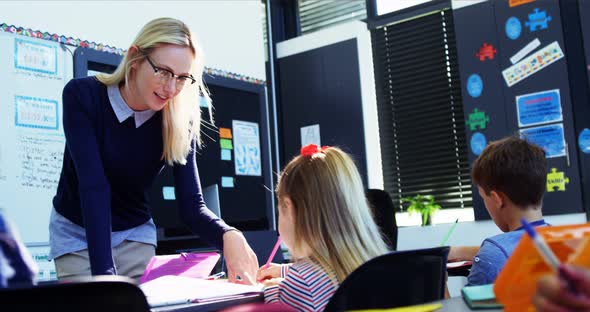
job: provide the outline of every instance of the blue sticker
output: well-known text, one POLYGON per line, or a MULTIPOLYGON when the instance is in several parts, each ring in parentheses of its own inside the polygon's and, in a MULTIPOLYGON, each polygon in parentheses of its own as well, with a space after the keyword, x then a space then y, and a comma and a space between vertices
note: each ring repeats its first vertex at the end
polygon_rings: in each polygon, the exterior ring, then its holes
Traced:
POLYGON ((470 75, 467 81, 467 90, 469 94, 470 95, 475 98, 479 97, 481 94, 483 90, 483 83, 481 77, 477 74, 473 74, 471 75, 470 75))
POLYGON ((556 124, 544 126, 525 129, 520 129, 521 136, 528 141, 539 146, 544 149, 547 158, 552 158, 566 156, 565 142, 563 124, 556 124))
POLYGON ((528 20, 529 21, 525 22, 526 27, 529 27, 530 32, 534 32, 538 30, 548 29, 548 22, 552 20, 551 16, 547 16, 546 11, 539 11, 539 9, 535 8, 533 13, 528 14, 528 20))
POLYGON ((209 103, 205 97, 201 96, 199 96, 199 106, 202 108, 209 108, 209 103))
POLYGON ((222 176, 221 179, 221 184, 223 188, 234 188, 234 179, 235 178, 231 177, 222 176))
POLYGON ((522 26, 520 21, 518 18, 514 17, 510 17, 506 22, 505 26, 505 30, 507 37, 513 40, 517 39, 520 35, 522 30, 522 26))
POLYGON ((176 199, 175 194, 175 188, 170 186, 165 186, 162 188, 163 198, 165 200, 174 200, 176 199))
POLYGON ((560 102, 560 93, 558 88, 557 89, 516 96, 518 122, 520 127, 535 125, 553 122, 558 122, 563 120, 560 102))
POLYGON ((221 159, 227 161, 231 161, 232 159, 232 157, 231 150, 227 149, 221 149, 221 159))
POLYGON ((485 148, 487 144, 487 142, 486 138, 483 134, 479 132, 475 132, 472 136, 470 141, 470 145, 471 149, 474 154, 479 156, 481 153, 485 148))
POLYGON ((590 154, 590 129, 586 128, 581 131, 581 132, 578 138, 578 142, 579 146, 583 153, 590 154))

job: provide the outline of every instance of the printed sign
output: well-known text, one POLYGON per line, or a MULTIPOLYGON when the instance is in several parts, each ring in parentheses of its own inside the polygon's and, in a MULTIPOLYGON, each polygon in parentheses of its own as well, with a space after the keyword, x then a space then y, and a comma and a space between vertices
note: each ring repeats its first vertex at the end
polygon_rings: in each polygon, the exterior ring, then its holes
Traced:
POLYGON ((15 95, 15 126, 20 127, 24 127, 57 130, 59 125, 58 116, 58 102, 54 100, 44 99, 40 98, 15 95))
POLYGON ((583 153, 590 154, 590 129, 586 128, 580 132, 578 139, 579 148, 583 153))
POLYGON ((471 150, 474 154, 479 156, 481 153, 485 148, 487 144, 487 142, 486 138, 483 134, 479 132, 475 132, 472 136, 470 142, 470 146, 471 150))
POLYGON ((259 128, 257 123, 243 121, 233 120, 232 124, 235 148, 234 153, 235 175, 261 176, 261 158, 260 139, 259 128))
POLYGON ((315 124, 315 125, 306 126, 300 128, 301 141, 301 145, 302 147, 306 146, 310 144, 316 144, 317 146, 321 146, 320 128, 319 124, 315 124))
POLYGON ((522 31, 522 27, 521 23, 519 19, 515 17, 512 17, 508 18, 505 24, 505 30, 506 36, 510 39, 514 40, 518 38, 520 35, 522 31))
POLYGON ((544 126, 525 129, 520 129, 521 136, 528 141, 539 146, 544 149, 547 158, 552 158, 566 156, 566 146, 564 136, 563 124, 556 124, 544 126))
POLYGON ((546 11, 539 11, 539 9, 535 8, 533 13, 528 14, 528 20, 529 21, 525 22, 526 27, 529 27, 530 32, 534 32, 538 30, 548 29, 548 23, 552 20, 551 16, 547 16, 546 11))
POLYGON ((24 70, 53 75, 57 75, 57 50, 56 46, 20 39, 15 39, 15 46, 14 65, 16 69, 24 70))
POLYGON ((551 64, 564 57, 564 55, 557 41, 555 41, 544 48, 530 55, 518 63, 511 66, 503 71, 502 74, 508 86, 508 88, 530 76, 551 64))
POLYGON ((554 122, 563 121, 562 110, 560 103, 560 93, 559 89, 550 90, 518 96, 516 96, 517 114, 519 127, 523 127, 554 122))
POLYGON ((467 84, 467 88, 468 94, 474 98, 475 98, 479 97, 482 93, 483 89, 483 83, 481 77, 477 74, 473 74, 468 77, 467 84))

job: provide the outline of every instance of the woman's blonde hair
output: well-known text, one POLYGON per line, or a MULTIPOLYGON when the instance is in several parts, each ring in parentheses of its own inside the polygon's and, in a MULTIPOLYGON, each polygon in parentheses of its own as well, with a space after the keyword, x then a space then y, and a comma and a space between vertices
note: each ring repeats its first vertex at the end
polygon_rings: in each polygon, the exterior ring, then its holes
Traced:
MULTIPOLYGON (((204 66, 202 53, 196 43, 187 25, 177 19, 169 18, 158 18, 147 23, 139 33, 131 45, 138 48, 138 53, 131 54, 127 53, 113 74, 97 74, 97 79, 105 85, 118 85, 123 82, 128 88, 132 70, 132 64, 145 60, 147 54, 160 46, 167 44, 172 44, 190 48, 194 57, 191 72, 196 80, 195 84, 186 87, 163 108, 162 115, 163 150, 162 157, 169 165, 176 163, 185 164, 187 156, 191 148, 191 142, 194 138, 200 146, 200 132, 201 118, 198 100, 198 95, 204 96, 210 104, 208 92, 202 80, 202 74, 204 66)), ((211 106, 208 110, 211 114, 211 106)))
POLYGON ((284 205, 285 198, 289 198, 292 203, 295 220, 294 228, 295 246, 290 246, 295 251, 309 250, 311 259, 318 263, 327 272, 334 272, 337 281, 342 282, 349 274, 366 261, 387 252, 387 248, 375 223, 366 199, 360 175, 352 159, 345 152, 335 147, 329 147, 310 155, 301 155, 296 157, 285 167, 278 181, 277 194, 280 204, 284 205))

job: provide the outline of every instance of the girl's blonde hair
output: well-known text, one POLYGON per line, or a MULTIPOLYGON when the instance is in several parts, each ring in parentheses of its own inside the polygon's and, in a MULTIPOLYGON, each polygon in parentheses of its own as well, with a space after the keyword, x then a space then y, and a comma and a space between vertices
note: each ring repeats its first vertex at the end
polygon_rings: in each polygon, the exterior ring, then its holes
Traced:
POLYGON ((282 206, 286 197, 291 200, 295 219, 294 230, 295 240, 293 250, 300 252, 306 248, 309 250, 311 259, 318 263, 327 272, 334 272, 337 281, 342 282, 349 274, 366 261, 387 252, 387 248, 375 223, 366 199, 360 175, 352 159, 339 148, 329 147, 310 155, 301 155, 296 157, 285 167, 278 181, 277 192, 279 202, 282 206))
MULTIPOLYGON (((194 85, 186 86, 176 97, 172 98, 162 111, 163 152, 161 157, 170 165, 176 163, 185 164, 187 156, 191 148, 191 142, 194 138, 199 146, 201 141, 200 132, 201 118, 198 97, 199 93, 210 103, 208 92, 202 80, 202 74, 204 66, 202 53, 197 45, 187 25, 177 19, 169 18, 159 18, 149 22, 142 28, 132 44, 138 48, 138 53, 132 54, 127 53, 113 74, 97 74, 97 79, 105 85, 120 85, 123 81, 128 89, 133 64, 145 60, 147 54, 159 47, 166 44, 172 44, 189 48, 194 57, 191 72, 196 81, 194 85)), ((211 114, 211 108, 209 104, 209 111, 211 114)))

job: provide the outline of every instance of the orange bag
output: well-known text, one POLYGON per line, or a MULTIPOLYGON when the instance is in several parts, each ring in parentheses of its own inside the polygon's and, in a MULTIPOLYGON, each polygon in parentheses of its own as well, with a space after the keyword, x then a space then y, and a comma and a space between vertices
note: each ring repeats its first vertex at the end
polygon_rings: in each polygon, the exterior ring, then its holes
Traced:
MULTIPOLYGON (((532 298, 536 290, 536 282, 544 274, 552 273, 552 269, 548 266, 535 247, 529 236, 525 233, 495 281, 494 290, 496 300, 504 305, 504 311, 535 311, 532 305, 532 298)), ((539 227, 535 229, 544 239, 562 263, 568 263, 583 267, 590 268, 590 223, 585 224, 539 227)))

